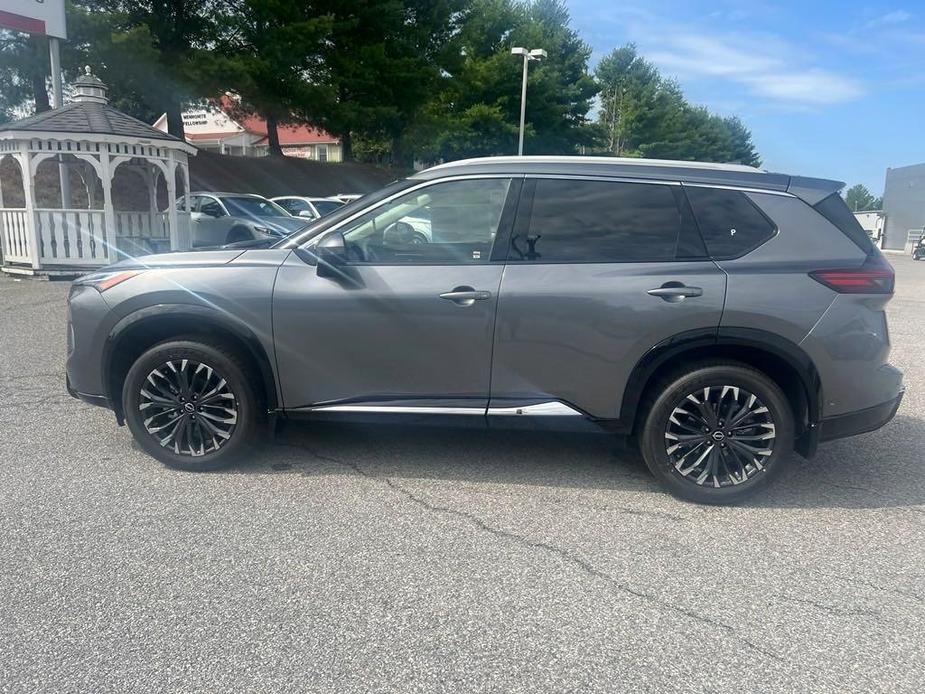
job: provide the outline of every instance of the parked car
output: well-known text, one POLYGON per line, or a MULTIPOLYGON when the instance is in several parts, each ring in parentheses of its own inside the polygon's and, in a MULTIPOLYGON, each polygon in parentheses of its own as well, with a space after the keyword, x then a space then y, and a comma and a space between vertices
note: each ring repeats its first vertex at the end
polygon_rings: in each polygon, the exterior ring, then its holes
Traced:
POLYGON ((345 194, 341 193, 343 194, 338 194, 332 197, 341 201, 346 204, 347 203, 353 202, 363 197, 363 194, 345 194))
POLYGON ((280 196, 269 199, 284 209, 291 215, 311 219, 318 219, 331 213, 343 206, 344 202, 334 198, 293 196, 280 196))
MULTIPOLYGON (((271 238, 280 239, 305 228, 308 220, 294 217, 278 205, 259 195, 233 193, 195 192, 190 195, 191 221, 191 241, 194 248, 221 246, 225 244, 271 238)), ((181 197, 177 204, 178 209, 185 209, 185 200, 181 197)))
POLYGON ((67 387, 75 397, 111 408, 145 451, 170 466, 190 470, 215 469, 244 455, 268 419, 367 416, 392 418, 444 415, 451 419, 546 427, 586 424, 636 439, 651 473, 679 497, 707 503, 733 503, 765 487, 785 469, 794 451, 811 458, 820 442, 874 430, 892 419, 903 396, 902 373, 887 362, 890 347, 884 307, 893 295, 894 272, 838 195, 842 183, 766 172, 742 166, 596 158, 512 157, 453 162, 417 173, 329 216, 269 249, 170 254, 129 260, 75 281, 69 299, 67 387), (430 243, 415 242, 410 219, 430 219, 430 243))

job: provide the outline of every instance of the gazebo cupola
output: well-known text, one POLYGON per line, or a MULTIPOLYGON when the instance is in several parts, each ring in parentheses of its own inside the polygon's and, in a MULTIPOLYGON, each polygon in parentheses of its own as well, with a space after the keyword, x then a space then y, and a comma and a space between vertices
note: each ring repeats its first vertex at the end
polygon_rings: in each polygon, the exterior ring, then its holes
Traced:
POLYGON ((87 66, 84 74, 79 77, 72 83, 73 91, 72 101, 77 102, 91 102, 104 104, 108 103, 108 99, 107 95, 108 89, 104 83, 98 78, 91 74, 89 66, 87 66))
POLYGON ((108 103, 107 86, 88 69, 72 83, 73 98, 67 105, 0 126, 0 242, 2 246, 2 270, 13 273, 68 273, 105 265, 131 255, 189 248, 189 157, 197 151, 185 142, 121 112, 108 103))

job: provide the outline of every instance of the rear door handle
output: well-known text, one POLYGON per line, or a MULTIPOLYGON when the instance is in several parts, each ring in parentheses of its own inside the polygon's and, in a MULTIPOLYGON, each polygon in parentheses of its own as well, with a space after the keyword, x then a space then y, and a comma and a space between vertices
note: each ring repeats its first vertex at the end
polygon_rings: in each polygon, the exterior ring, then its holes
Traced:
POLYGON ((648 290, 648 295, 659 297, 668 302, 680 302, 687 298, 697 297, 702 296, 703 292, 702 288, 696 287, 689 287, 677 282, 668 282, 658 288, 648 290))
POLYGON ((477 301, 483 301, 491 298, 491 293, 488 291, 476 290, 470 287, 465 286, 461 286, 455 288, 451 291, 440 294, 439 298, 451 301, 460 306, 471 306, 477 301))

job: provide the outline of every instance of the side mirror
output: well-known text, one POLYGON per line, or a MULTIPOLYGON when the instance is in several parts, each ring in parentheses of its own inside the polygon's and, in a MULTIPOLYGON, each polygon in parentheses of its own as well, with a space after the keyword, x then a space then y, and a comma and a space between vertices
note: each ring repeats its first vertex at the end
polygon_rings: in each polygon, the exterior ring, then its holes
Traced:
POLYGON ((317 274, 321 277, 339 277, 342 273, 337 269, 347 263, 346 243, 342 233, 336 232, 326 236, 316 245, 315 250, 317 258, 317 274))

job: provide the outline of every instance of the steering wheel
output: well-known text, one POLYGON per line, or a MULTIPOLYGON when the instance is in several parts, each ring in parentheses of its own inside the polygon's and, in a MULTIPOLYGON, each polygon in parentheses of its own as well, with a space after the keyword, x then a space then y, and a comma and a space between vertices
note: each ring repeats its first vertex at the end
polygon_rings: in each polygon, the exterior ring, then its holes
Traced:
POLYGON ((414 227, 409 223, 401 221, 397 221, 386 228, 383 233, 382 242, 384 246, 406 247, 410 245, 419 243, 414 227))

